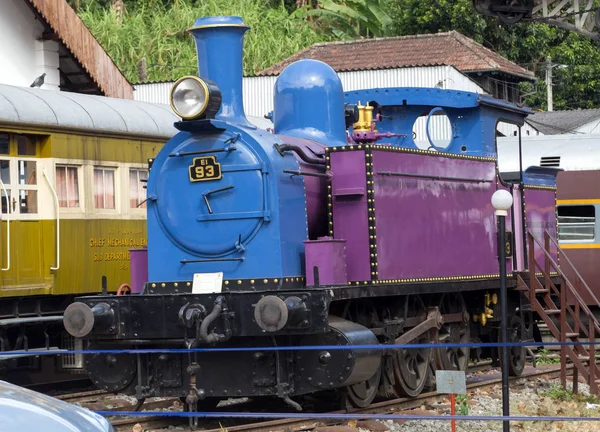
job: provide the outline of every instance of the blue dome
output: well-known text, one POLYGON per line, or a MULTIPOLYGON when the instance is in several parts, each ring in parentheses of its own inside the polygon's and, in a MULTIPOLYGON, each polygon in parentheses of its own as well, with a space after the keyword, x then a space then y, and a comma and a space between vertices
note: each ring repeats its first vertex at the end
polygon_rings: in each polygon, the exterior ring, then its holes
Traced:
POLYGON ((275 84, 274 97, 274 114, 273 118, 276 134, 286 135, 318 141, 330 146, 346 145, 346 133, 344 111, 344 96, 342 84, 336 72, 327 64, 317 60, 305 59, 290 64, 282 71, 275 84))

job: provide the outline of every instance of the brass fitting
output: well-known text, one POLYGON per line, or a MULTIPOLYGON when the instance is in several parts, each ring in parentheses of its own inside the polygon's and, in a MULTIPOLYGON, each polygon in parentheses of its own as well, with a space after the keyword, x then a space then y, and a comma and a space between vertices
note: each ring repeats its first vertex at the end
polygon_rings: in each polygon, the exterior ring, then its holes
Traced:
POLYGON ((484 312, 479 314, 473 314, 473 322, 480 322, 482 326, 486 325, 488 319, 493 319, 493 310, 488 306, 497 304, 497 294, 492 294, 486 293, 484 296, 484 312))
POLYGON ((371 131, 371 127, 373 118, 373 110, 374 108, 367 103, 365 107, 361 105, 360 101, 358 101, 357 108, 358 108, 359 118, 357 122, 353 124, 353 131, 360 132, 371 131))

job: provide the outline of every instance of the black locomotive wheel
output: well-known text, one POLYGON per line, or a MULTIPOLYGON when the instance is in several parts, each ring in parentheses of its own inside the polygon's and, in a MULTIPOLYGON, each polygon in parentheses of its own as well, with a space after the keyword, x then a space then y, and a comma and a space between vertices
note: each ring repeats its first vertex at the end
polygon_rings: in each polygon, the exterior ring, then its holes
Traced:
MULTIPOLYGON (((465 371, 467 370, 470 353, 470 347, 452 347, 435 349, 435 357, 437 369, 442 370, 452 370, 465 371)), ((467 319, 462 321, 443 324, 438 333, 438 343, 443 344, 454 344, 469 343, 470 339, 470 327, 467 319)), ((442 295, 437 303, 441 314, 463 314, 465 317, 466 307, 463 296, 459 293, 447 293, 442 295)))
MULTIPOLYGON (((415 397, 421 393, 427 381, 429 373, 429 364, 431 357, 431 348, 412 348, 410 349, 401 349, 397 350, 393 358, 393 365, 395 378, 396 382, 394 388, 399 396, 404 396, 415 397)), ((408 318, 420 317, 424 321, 427 315, 427 309, 420 296, 412 295, 406 298, 399 315, 408 318)), ((428 335, 429 334, 425 333, 410 341, 410 344, 430 343, 428 335)))
MULTIPOLYGON (((358 408, 364 408, 370 405, 377 395, 382 374, 381 364, 377 371, 372 377, 365 381, 345 388, 346 398, 346 406, 352 406, 358 408)), ((344 319, 354 322, 369 328, 377 321, 377 310, 373 302, 363 298, 360 302, 353 301, 347 305, 344 315, 344 319)))
POLYGON ((380 366, 376 372, 371 378, 364 382, 347 387, 347 398, 349 403, 353 406, 359 408, 365 408, 371 404, 378 393, 379 384, 381 377, 382 369, 380 366))
MULTIPOLYGON (((509 376, 521 376, 526 364, 526 349, 522 346, 516 346, 514 347, 510 347, 509 358, 509 376)), ((518 343, 523 341, 521 321, 520 317, 516 315, 512 315, 509 317, 508 336, 508 343, 512 343, 514 342, 518 343)), ((502 353, 503 347, 499 347, 498 351, 500 364, 502 364, 502 353)), ((498 332, 498 341, 501 341, 501 329, 498 332)))

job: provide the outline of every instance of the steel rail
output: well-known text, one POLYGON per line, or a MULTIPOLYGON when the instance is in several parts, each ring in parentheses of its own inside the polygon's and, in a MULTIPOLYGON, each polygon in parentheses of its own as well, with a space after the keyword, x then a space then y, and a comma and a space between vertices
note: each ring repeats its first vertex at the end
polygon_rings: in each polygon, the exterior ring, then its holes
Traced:
MULTIPOLYGON (((340 424, 340 420, 311 419, 308 412, 307 417, 303 419, 285 419, 271 420, 226 427, 227 432, 272 432, 278 430, 284 430, 288 432, 297 432, 321 426, 340 424)), ((331 411, 326 414, 382 414, 418 408, 426 401, 433 402, 442 400, 448 396, 435 392, 427 392, 413 398, 401 398, 375 403, 364 409, 355 409, 331 411)), ((117 431, 125 430, 138 423, 143 426, 146 432, 158 432, 163 431, 162 427, 167 427, 177 422, 177 418, 164 418, 159 415, 145 418, 122 419, 111 421, 117 431)), ((512 383, 541 376, 552 378, 560 377, 560 368, 555 365, 545 365, 550 367, 536 370, 517 377, 509 377, 512 383)), ((467 391, 501 384, 501 376, 497 378, 468 383, 467 391)), ((223 428, 203 429, 203 432, 223 432, 223 428)), ((218 422, 219 418, 206 418, 208 424, 218 422)), ((572 374, 572 365, 567 366, 568 375, 572 374)), ((474 369, 479 369, 476 364, 474 369)), ((188 419, 182 418, 182 422, 188 419)))

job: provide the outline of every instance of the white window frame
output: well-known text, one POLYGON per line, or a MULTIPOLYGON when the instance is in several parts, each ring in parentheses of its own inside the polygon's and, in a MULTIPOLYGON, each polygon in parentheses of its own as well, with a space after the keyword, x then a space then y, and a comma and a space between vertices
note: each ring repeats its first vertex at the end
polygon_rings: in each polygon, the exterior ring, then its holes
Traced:
MULTIPOLYGON (((0 155, 0 160, 9 162, 10 183, 5 183, 5 187, 10 196, 10 201, 9 203, 11 219, 26 220, 39 220, 43 212, 43 202, 40 187, 40 182, 42 178, 40 172, 42 168, 41 159, 35 156, 16 156, 0 155), (20 160, 27 161, 31 161, 36 163, 35 177, 35 185, 18 184, 18 179, 19 171, 18 166, 20 160), (32 190, 37 192, 37 211, 34 213, 21 213, 20 203, 18 195, 20 190, 32 190), (17 199, 16 204, 13 209, 13 199, 17 199)), ((4 191, 1 191, 2 196, 4 196, 4 191)))
POLYGON ((112 165, 105 165, 97 163, 89 165, 88 176, 87 176, 90 180, 90 192, 88 212, 99 214, 119 214, 121 205, 120 198, 121 200, 121 194, 120 192, 121 188, 120 173, 121 171, 118 166, 112 165), (115 208, 111 209, 105 208, 97 208, 95 205, 95 169, 111 170, 115 173, 113 177, 114 183, 114 196, 115 208))
POLYGON ((87 204, 86 206, 85 187, 85 173, 83 167, 83 162, 69 159, 55 159, 53 174, 54 176, 54 186, 57 193, 58 193, 58 185, 56 173, 57 168, 64 167, 77 168, 77 184, 79 200, 79 207, 60 207, 61 214, 82 214, 86 212, 87 204))
POLYGON ((148 184, 140 181, 140 172, 145 170, 147 179, 149 175, 149 171, 147 166, 136 166, 132 165, 127 168, 128 195, 128 206, 129 210, 133 213, 141 211, 142 212, 146 212, 147 208, 143 207, 132 207, 131 204, 130 174, 132 170, 137 171, 138 187, 145 193, 146 189, 143 189, 143 186, 148 184))

